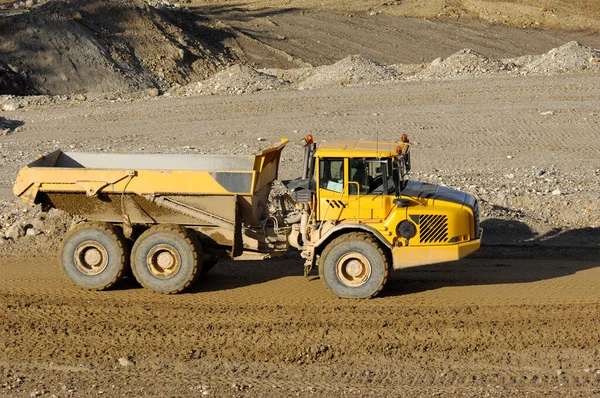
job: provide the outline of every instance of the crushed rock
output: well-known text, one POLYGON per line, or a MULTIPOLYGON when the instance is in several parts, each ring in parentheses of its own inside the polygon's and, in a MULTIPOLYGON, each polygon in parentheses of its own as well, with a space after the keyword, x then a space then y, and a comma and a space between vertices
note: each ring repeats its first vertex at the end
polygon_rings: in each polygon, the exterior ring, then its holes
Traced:
MULTIPOLYGON (((283 89, 311 89, 332 86, 386 83, 392 81, 441 80, 459 78, 474 78, 493 74, 538 75, 600 70, 600 51, 573 41, 543 54, 500 60, 488 57, 472 49, 464 49, 446 58, 437 58, 428 64, 400 65, 383 65, 362 55, 351 55, 331 65, 283 70, 273 69, 257 70, 241 64, 233 49, 215 41, 205 32, 224 29, 221 23, 207 24, 185 8, 190 1, 146 0, 117 1, 105 0, 49 0, 34 2, 30 11, 0 19, 0 53, 5 54, 0 62, 0 94, 31 96, 22 102, 44 104, 61 100, 130 99, 154 97, 165 93, 169 95, 240 94, 283 89), (45 49, 43 58, 38 54, 41 47, 45 49), (53 68, 45 67, 52 62, 53 68)), ((0 97, 0 105, 11 111, 11 105, 0 97)))
POLYGON ((315 68, 309 76, 298 84, 298 89, 309 89, 332 86, 362 84, 375 84, 387 82, 395 80, 399 75, 397 71, 389 66, 383 65, 364 56, 360 55, 351 55, 331 65, 321 66, 315 68))
POLYGON ((502 61, 488 57, 472 49, 463 49, 445 59, 438 58, 432 61, 423 71, 416 74, 414 78, 421 79, 446 79, 478 76, 508 72, 509 66, 502 61))
POLYGON ((190 0, 186 0, 179 2, 172 2, 165 0, 145 0, 147 4, 155 8, 160 9, 172 9, 179 10, 188 11, 190 10, 181 3, 190 3, 190 0))
POLYGON ((217 94, 224 93, 239 94, 270 90, 276 90, 289 86, 289 82, 285 80, 269 74, 258 71, 248 66, 240 64, 236 64, 222 71, 203 81, 187 86, 186 91, 187 95, 198 94, 217 94))
POLYGON ((34 92, 26 74, 19 70, 19 68, 14 65, 0 62, 0 93, 11 94, 33 94, 34 92))
MULTIPOLYGON (((523 74, 539 74, 552 75, 570 72, 577 72, 590 69, 600 71, 600 51, 583 45, 575 40, 562 46, 553 49, 544 54, 533 58, 521 67, 523 74)), ((515 63, 522 61, 517 59, 515 63)))
POLYGON ((44 254, 44 251, 57 251, 64 235, 71 225, 73 218, 63 211, 56 209, 51 209, 47 212, 42 210, 40 205, 33 207, 27 207, 18 200, 12 201, 0 201, 0 255, 33 255, 37 253, 44 254))

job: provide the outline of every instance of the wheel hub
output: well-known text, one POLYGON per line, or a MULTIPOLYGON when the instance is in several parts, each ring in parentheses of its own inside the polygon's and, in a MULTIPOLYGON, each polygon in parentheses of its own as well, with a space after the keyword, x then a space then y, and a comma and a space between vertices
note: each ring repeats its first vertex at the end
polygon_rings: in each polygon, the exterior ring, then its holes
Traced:
POLYGON ((84 261, 89 264, 93 267, 96 267, 101 263, 102 259, 102 255, 100 251, 96 248, 91 248, 87 250, 86 249, 84 256, 84 261))
POLYGON ((84 274, 90 276, 98 275, 105 270, 108 265, 109 256, 106 248, 100 242, 89 240, 79 244, 75 250, 74 255, 75 264, 78 270, 84 274))
POLYGON ((170 278, 177 274, 181 267, 181 257, 177 249, 170 245, 166 244, 161 244, 153 247, 148 254, 146 264, 150 272, 156 277, 165 279, 170 278))
POLYGON ((339 259, 336 266, 336 273, 339 280, 345 285, 351 287, 357 287, 366 283, 370 278, 372 270, 371 264, 365 256, 357 252, 352 252, 346 254, 339 259))

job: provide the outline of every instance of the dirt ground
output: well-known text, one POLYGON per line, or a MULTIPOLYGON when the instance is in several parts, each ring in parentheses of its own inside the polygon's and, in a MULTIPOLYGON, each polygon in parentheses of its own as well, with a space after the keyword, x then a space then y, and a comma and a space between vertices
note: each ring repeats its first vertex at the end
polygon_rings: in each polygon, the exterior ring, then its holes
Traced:
MULTIPOLYGON (((60 148, 72 151, 149 153, 250 154, 288 137, 279 177, 295 178, 301 161, 299 139, 311 133, 319 143, 343 139, 396 140, 406 132, 413 142, 413 178, 448 185, 477 195, 481 202, 484 247, 472 257, 456 262, 396 271, 380 297, 365 301, 336 299, 316 276, 302 277, 302 261, 294 251, 282 258, 258 262, 222 262, 204 276, 185 294, 166 296, 150 293, 129 279, 107 292, 85 292, 73 286, 59 268, 56 251, 69 218, 50 214, 41 235, 0 241, 0 397, 96 397, 137 396, 358 397, 484 396, 493 397, 600 397, 600 162, 600 72, 578 68, 546 74, 465 74, 450 70, 452 78, 428 69, 431 78, 396 80, 359 85, 334 83, 308 89, 288 88, 243 94, 241 89, 198 95, 190 92, 89 98, 73 95, 3 99, 0 126, 10 132, 0 136, 0 233, 26 213, 14 202, 10 190, 18 169, 38 156, 60 148)), ((236 58, 244 56, 250 66, 275 68, 330 64, 355 53, 382 63, 428 64, 437 57, 447 58, 465 47, 498 59, 540 54, 574 40, 600 49, 594 23, 600 17, 594 3, 574 0, 520 1, 307 1, 287 2, 263 0, 221 2, 193 0, 185 5, 236 33, 236 58), (530 15, 524 30, 517 15, 530 15), (503 7, 502 13, 490 14, 492 6, 503 7), (506 14, 511 21, 489 21, 506 14), (429 20, 404 18, 417 15, 429 20)), ((489 62, 467 51, 473 62, 489 62)), ((315 76, 340 69, 324 67, 315 76)), ((539 60, 562 56, 556 51, 539 60)))
POLYGON ((115 291, 95 293, 84 292, 72 286, 58 268, 54 258, 5 258, 0 265, 3 277, 0 282, 1 318, 0 393, 5 396, 324 396, 390 397, 405 396, 520 396, 591 397, 600 394, 598 322, 600 273, 596 257, 567 251, 511 250, 487 249, 475 257, 457 263, 418 268, 396 273, 381 298, 365 301, 340 300, 327 291, 316 276, 300 277, 301 260, 291 259, 253 263, 222 263, 198 282, 190 293, 174 296, 156 295, 128 281, 115 291))
MULTIPOLYGON (((561 184, 566 196, 542 195, 533 204, 551 209, 547 223, 540 208, 527 207, 528 194, 511 209, 526 208, 517 218, 496 218, 490 213, 483 223, 487 245, 480 254, 464 261, 397 272, 382 297, 365 302, 335 299, 316 277, 302 278, 302 262, 291 252, 288 259, 221 264, 199 281, 190 293, 169 297, 151 294, 130 281, 109 292, 89 293, 70 286, 49 249, 37 249, 37 238, 23 237, 22 251, 0 259, 0 297, 1 393, 10 396, 123 396, 328 396, 562 396, 593 396, 600 393, 598 318, 600 272, 598 266, 598 208, 586 214, 576 200, 598 201, 598 154, 599 76, 490 78, 468 81, 419 82, 245 95, 180 98, 161 97, 135 101, 69 103, 14 111, 11 117, 26 121, 19 133, 3 138, 3 155, 17 158, 3 163, 3 169, 14 171, 34 154, 61 147, 138 152, 251 153, 285 135, 296 142, 308 132, 320 141, 336 139, 342 130, 347 138, 395 137, 406 131, 414 141, 414 167, 423 179, 434 175, 457 182, 473 180, 490 190, 515 169, 551 168, 585 178, 579 182, 586 192, 561 184), (560 229, 577 215, 584 217, 579 227, 560 229), (554 116, 540 115, 552 109, 554 116)), ((292 143, 284 152, 282 177, 292 176, 298 165, 299 144, 292 143)), ((3 187, 10 187, 10 174, 4 176, 3 187)))

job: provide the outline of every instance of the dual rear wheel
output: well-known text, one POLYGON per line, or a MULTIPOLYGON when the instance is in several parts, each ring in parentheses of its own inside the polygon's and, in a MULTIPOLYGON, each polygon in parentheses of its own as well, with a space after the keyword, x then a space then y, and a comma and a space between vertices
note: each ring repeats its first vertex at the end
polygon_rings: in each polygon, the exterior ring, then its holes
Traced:
POLYGON ((158 225, 148 229, 137 239, 133 247, 131 256, 132 268, 134 276, 141 285, 156 292, 165 293, 177 293, 186 289, 195 281, 202 271, 202 251, 200 245, 188 230, 177 226, 169 225, 158 225))
POLYGON ((145 231, 134 243, 130 256, 127 241, 118 228, 106 223, 86 222, 78 225, 69 232, 63 241, 61 248, 61 262, 63 269, 71 281, 78 286, 90 290, 103 290, 115 285, 130 266, 137 281, 143 286, 154 291, 168 294, 181 292, 187 288, 195 281, 202 271, 202 250, 200 244, 190 232, 184 228, 172 225, 156 225, 145 231))

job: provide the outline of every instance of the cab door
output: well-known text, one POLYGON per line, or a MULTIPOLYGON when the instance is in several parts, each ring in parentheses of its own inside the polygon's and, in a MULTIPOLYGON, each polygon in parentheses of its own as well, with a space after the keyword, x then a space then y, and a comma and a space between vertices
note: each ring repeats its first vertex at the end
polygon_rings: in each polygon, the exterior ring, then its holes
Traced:
POLYGON ((319 210, 318 215, 319 220, 338 220, 355 219, 356 222, 385 219, 391 210, 393 197, 387 193, 387 166, 386 161, 375 159, 353 158, 348 159, 340 158, 320 158, 317 171, 319 184, 318 189, 319 210))
POLYGON ((350 158, 348 161, 348 186, 347 205, 343 212, 343 216, 348 219, 355 218, 362 221, 385 219, 390 211, 393 198, 388 192, 389 166, 386 159, 366 158, 350 158))
POLYGON ((348 196, 346 193, 346 159, 342 158, 320 158, 317 165, 317 175, 318 187, 317 187, 319 206, 318 207, 318 220, 342 220, 344 210, 347 206, 348 196))

